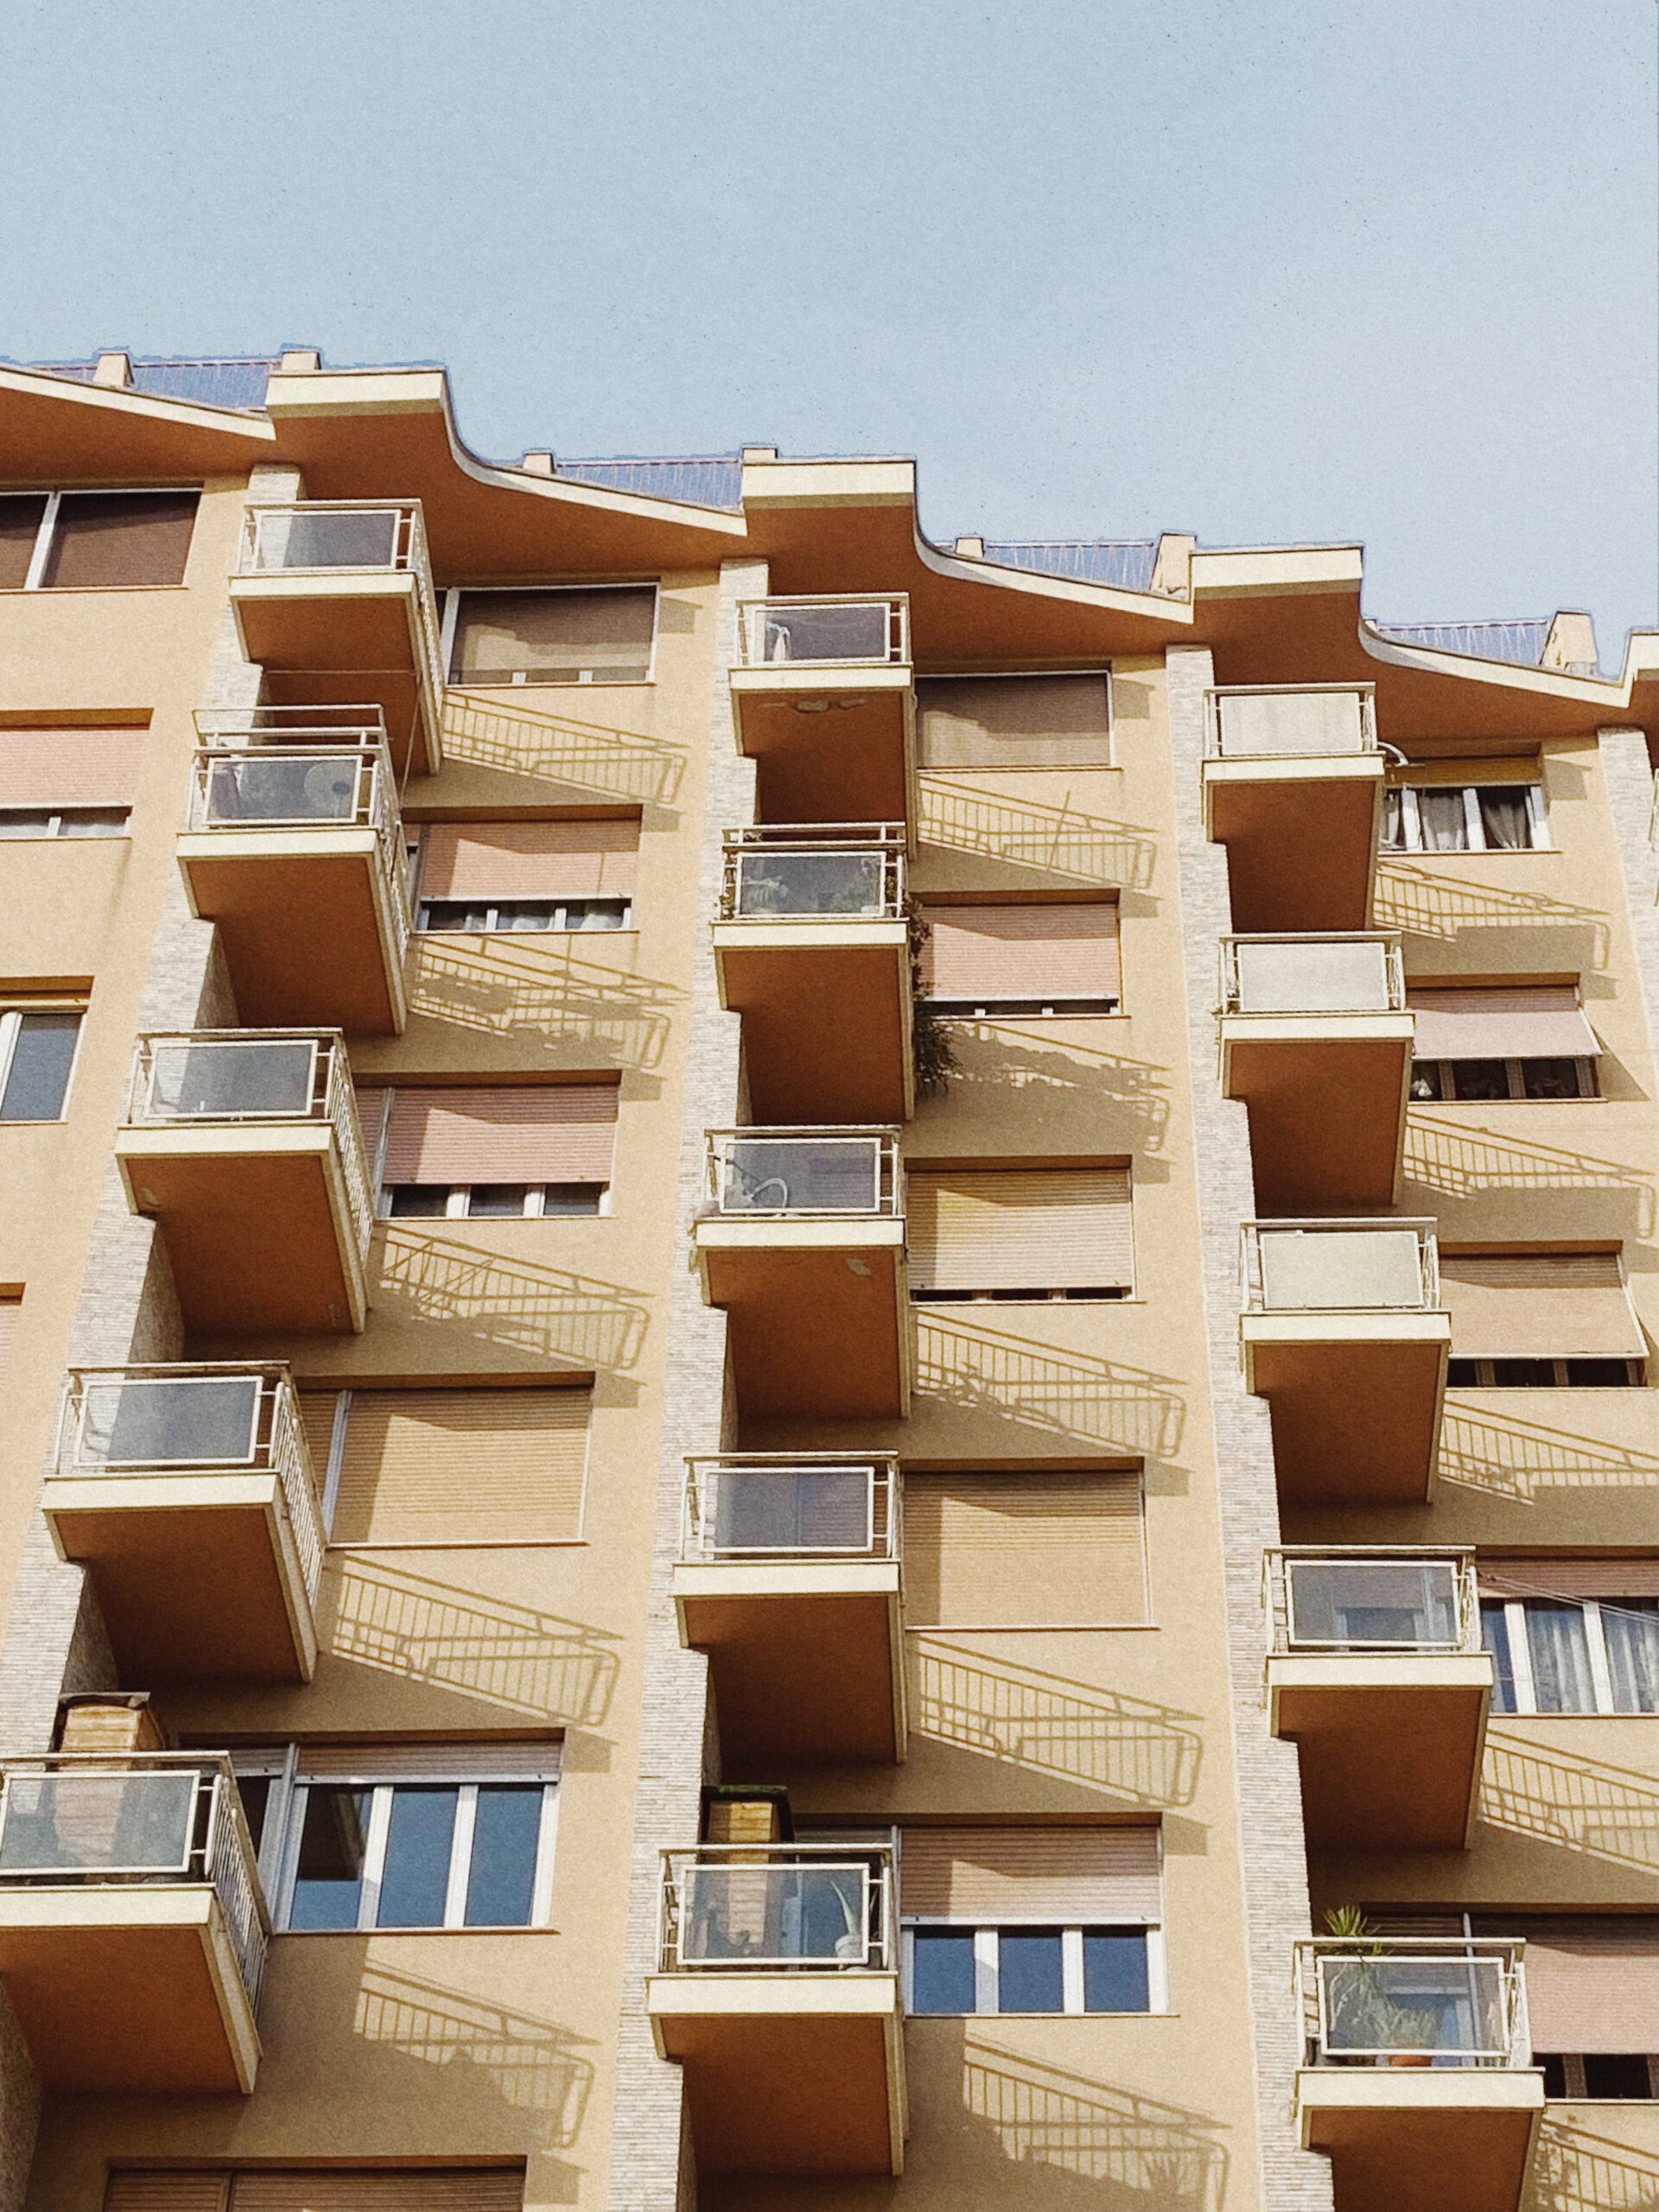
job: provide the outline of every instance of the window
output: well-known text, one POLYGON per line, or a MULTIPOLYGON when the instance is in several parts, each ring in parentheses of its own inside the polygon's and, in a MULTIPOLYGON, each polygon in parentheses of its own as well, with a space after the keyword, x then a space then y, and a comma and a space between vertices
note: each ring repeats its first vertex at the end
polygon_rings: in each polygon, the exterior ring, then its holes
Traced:
POLYGON ((1383 850, 1427 854, 1547 849, 1548 841, 1543 793, 1535 765, 1527 779, 1395 785, 1384 791, 1382 842, 1383 850))
POLYGON ((1557 1359, 1538 1357, 1506 1359, 1452 1358, 1447 1363, 1447 1387, 1462 1389, 1570 1389, 1642 1387, 1645 1381, 1645 1363, 1640 1360, 1617 1358, 1557 1359))
POLYGON ((1147 1928, 1044 1928, 1013 1926, 967 1929, 914 1924, 906 1933, 908 2010, 915 2014, 1147 2012, 1151 2010, 1149 1956, 1151 1933, 1147 1928))
POLYGON ((640 822, 636 817, 619 820, 431 823, 422 832, 417 928, 425 931, 496 931, 619 930, 630 926, 640 822))
POLYGON ((1147 1618, 1141 1487, 1139 1473, 1124 1471, 1079 1471, 1035 1467, 1016 1471, 911 1471, 906 1476, 904 1504, 906 1624, 950 1627, 1035 1626, 1101 1627, 1142 1624, 1147 1618))
POLYGON ((924 909, 930 932, 922 952, 922 995, 935 1013, 973 1015, 996 1014, 1054 1014, 1111 1013, 1120 1003, 1117 904, 1114 901, 927 903, 924 909))
POLYGON ((124 835, 128 813, 137 798, 148 734, 143 728, 48 727, 36 728, 0 728, 0 838, 117 836, 124 835))
POLYGON ((1488 1913, 1472 1916, 1469 1924, 1476 1936, 1524 1939, 1528 2010, 1535 2063, 1544 2069, 1546 2097, 1648 2101, 1659 2094, 1659 2062, 1651 2047, 1656 2044, 1655 1974, 1659 1967, 1659 1922, 1644 1914, 1548 1915, 1488 1913))
POLYGON ((603 1211, 609 1185, 600 1183, 438 1185, 417 1183, 399 1183, 383 1185, 383 1213, 391 1218, 486 1218, 597 1216, 603 1211))
POLYGON ((182 582, 200 493, 191 491, 71 492, 0 496, 0 588, 21 589, 175 585, 182 582))
POLYGON ((56 1121, 62 1118, 83 1017, 80 1009, 58 1007, 48 1008, 14 1007, 0 1011, 0 1122, 56 1121))
POLYGON ((609 684, 644 682, 651 677, 657 595, 655 585, 451 592, 445 610, 449 682, 471 686, 609 684))
POLYGON ((1560 1100, 1596 1096, 1599 1044, 1581 1010, 1575 987, 1408 990, 1416 1030, 1410 1095, 1418 1101, 1560 1100))
POLYGON ((1128 1295, 1133 1280, 1129 1174, 1126 1168, 954 1168, 913 1167, 906 1177, 906 1230, 912 1298, 931 1302, 1119 1299, 1128 1295))
POLYGON ((1659 1568, 1653 1560, 1536 1559, 1481 1562, 1483 1643, 1494 1656, 1497 1675, 1494 1709, 1503 1713, 1639 1714, 1659 1713, 1659 1568))
POLYGON ((451 2170, 423 2165, 418 2168, 356 2167, 344 2170, 254 2169, 241 2171, 199 2167, 171 2171, 151 2168, 111 2171, 103 2212, 522 2212, 524 2177, 523 2166, 451 2170))
POLYGON ((1452 1319, 1452 1357, 1447 1380, 1458 1387, 1525 1388, 1618 1386, 1645 1360, 1645 1340, 1629 1300, 1618 1253, 1528 1252, 1459 1253, 1441 1249, 1439 1261, 1442 1302, 1452 1319))
POLYGON ((366 1151, 381 1191, 380 1212, 399 1218, 518 1217, 597 1213, 604 1210, 610 1181, 619 1089, 603 1083, 387 1090, 359 1085, 357 1095, 366 1151))
POLYGON ((560 900, 503 899, 487 905, 454 900, 422 899, 417 914, 416 929, 427 932, 473 932, 572 931, 586 930, 620 931, 631 926, 631 904, 626 899, 560 900))
POLYGON ((77 809, 50 812, 41 810, 0 810, 0 840, 40 840, 60 838, 107 838, 125 836, 129 816, 126 810, 77 809))
POLYGON ((1109 677, 1104 671, 1085 674, 925 678, 917 683, 920 765, 925 768, 1032 768, 1109 766, 1111 762, 1109 677))

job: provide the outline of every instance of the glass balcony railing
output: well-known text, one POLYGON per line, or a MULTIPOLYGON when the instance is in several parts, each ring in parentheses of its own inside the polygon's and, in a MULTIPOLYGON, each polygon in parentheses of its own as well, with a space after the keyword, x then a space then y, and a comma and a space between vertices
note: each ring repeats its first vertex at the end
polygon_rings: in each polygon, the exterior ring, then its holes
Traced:
POLYGON ((1380 1219, 1259 1221, 1242 1225, 1242 1275, 1245 1310, 1251 1313, 1440 1310, 1440 1304, 1436 1241, 1433 1220, 1380 1219))
POLYGON ((721 893, 717 919, 772 922, 902 918, 905 909, 905 841, 902 825, 885 824, 751 828, 726 833, 721 893))
POLYGON ((756 1971, 818 1974, 892 1971, 893 1953, 893 1871, 891 1847, 828 1845, 713 1846, 664 1853, 661 1972, 756 1971))
POLYGON ((1221 1012, 1224 1016, 1247 1014, 1387 1014, 1406 1010, 1405 980, 1401 942, 1397 936, 1372 932, 1224 938, 1221 945, 1221 1012))
POLYGON ((687 1563, 766 1562, 793 1560, 889 1560, 900 1556, 900 1492, 896 1461, 860 1460, 827 1455, 804 1455, 789 1459, 746 1458, 698 1459, 688 1462, 683 1511, 681 1558, 687 1563))
POLYGON ((1205 694, 1206 753, 1212 759, 1256 759, 1374 753, 1378 750, 1374 708, 1374 686, 1241 687, 1211 690, 1205 694))
POLYGON ((1520 1944, 1457 1939, 1393 1941, 1381 1937, 1311 1939, 1296 1946, 1296 1976, 1304 2028, 1306 2064, 1311 2067, 1426 2067, 1444 2069, 1526 2069, 1531 2062, 1520 1944))
POLYGON ((739 602, 740 660, 746 668, 788 664, 829 667, 909 663, 908 601, 906 596, 871 597, 850 595, 823 598, 774 598, 739 602))
POLYGON ((1341 1654, 1479 1655, 1481 1624, 1472 1552, 1466 1549, 1414 1548, 1280 1548, 1265 1554, 1265 1585, 1274 1656, 1341 1654))
POLYGON ((422 678, 435 699, 442 698, 443 677, 439 626, 422 508, 420 502, 300 501, 277 504, 251 504, 245 506, 236 571, 240 575, 406 573, 416 577, 422 678))
POLYGON ((709 1200, 719 1214, 774 1216, 858 1214, 892 1217, 903 1211, 898 1130, 790 1128, 709 1132, 707 1141, 707 1185, 709 1200))

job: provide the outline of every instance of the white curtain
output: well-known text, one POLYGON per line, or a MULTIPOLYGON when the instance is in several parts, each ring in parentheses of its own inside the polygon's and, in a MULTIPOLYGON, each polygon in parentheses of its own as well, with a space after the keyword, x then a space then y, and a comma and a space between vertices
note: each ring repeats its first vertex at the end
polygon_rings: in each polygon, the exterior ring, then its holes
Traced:
POLYGON ((1625 1599, 1617 1603, 1605 1599, 1600 1611, 1617 1711, 1628 1713, 1659 1712, 1659 1600, 1625 1599))
POLYGON ((1595 1711, 1595 1699, 1590 1668, 1586 1628, 1582 1607, 1574 1604, 1529 1601, 1525 1611, 1537 1711, 1541 1713, 1590 1713, 1595 1711))

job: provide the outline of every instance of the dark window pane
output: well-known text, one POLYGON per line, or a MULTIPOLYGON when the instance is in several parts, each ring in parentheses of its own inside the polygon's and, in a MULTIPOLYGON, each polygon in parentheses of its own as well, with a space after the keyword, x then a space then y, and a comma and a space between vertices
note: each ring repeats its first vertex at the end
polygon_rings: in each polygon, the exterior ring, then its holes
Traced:
POLYGON ((298 1868, 289 1924, 299 1930, 341 1929, 355 1928, 360 1899, 372 1793, 346 1787, 313 1786, 308 1788, 298 1868))
POLYGON ((1477 797, 1487 849, 1529 849, 1533 843, 1526 786, 1478 787, 1477 797))
POLYGON ((488 907, 461 900, 423 900, 420 906, 417 926, 423 931, 484 931, 488 926, 488 907))
POLYGON ((1576 1358, 1566 1362, 1568 1385, 1576 1388, 1628 1387, 1631 1382, 1631 1363, 1627 1360, 1613 1358, 1576 1358))
POLYGON ((914 1932, 912 2009, 916 2013, 972 2014, 976 2009, 976 1983, 973 1932, 946 1929, 918 1929, 914 1932))
POLYGON ((1643 2054, 1585 2053, 1583 2060, 1586 2098, 1598 2101, 1643 2101, 1651 2100, 1654 2094, 1647 2056, 1643 2054))
POLYGON ((464 1919, 468 1926, 524 1926, 530 1922, 543 1792, 541 1784, 524 1786, 481 1786, 478 1789, 474 1834, 464 1919))
POLYGON ((260 1849, 273 1778, 268 1775, 239 1775, 236 1777, 238 1796, 255 1853, 260 1849))
POLYGON ((1529 1099, 1575 1099, 1580 1096, 1580 1061, 1572 1058, 1532 1058, 1520 1063, 1523 1095, 1529 1099))
POLYGON ((1478 1363, 1476 1360, 1452 1358, 1448 1362, 1446 1381, 1448 1388, 1461 1388, 1471 1389, 1479 1387, 1478 1363))
POLYGON ((1507 1069, 1503 1060, 1456 1060, 1450 1064, 1453 1097, 1460 1101, 1484 1101, 1508 1099, 1510 1093, 1507 1069))
POLYGON ((73 1063, 80 1020, 77 1014, 22 1014, 0 1107, 0 1121, 9 1122, 56 1119, 60 1116, 73 1063))
POLYGON ((1057 1930, 1003 1930, 999 1938, 998 2010, 1001 2012, 1061 2012, 1064 2006, 1061 1934, 1057 1930))
POLYGON ((1468 841, 1463 789, 1458 787, 1418 789, 1416 793, 1423 850, 1446 851, 1467 849, 1468 841))
POLYGON ((1494 1656, 1496 1676, 1492 1710, 1504 1714, 1516 1712, 1514 1677, 1507 1619, 1501 1604, 1482 1605, 1481 1611, 1482 1648, 1494 1656))
POLYGON ((550 1184, 545 1186, 544 1213, 550 1216, 598 1215, 606 1185, 598 1184, 550 1184))
POLYGON ((390 1186, 386 1197, 386 1211, 393 1217, 433 1218, 445 1216, 448 1194, 448 1187, 443 1185, 403 1184, 390 1186))
POLYGON ((1567 2095, 1566 2073, 1563 2055, 1559 2053, 1534 2053, 1534 2063, 1542 2069, 1544 2091, 1546 2100, 1564 2100, 1567 2095))
POLYGON ((47 586, 62 588, 178 584, 182 581, 199 495, 192 493, 105 493, 66 495, 61 501, 43 579, 47 586))
POLYGON ((459 1792, 454 1787, 399 1787, 393 1792, 385 1860, 376 1917, 380 1927, 429 1927, 442 1925, 459 1792))
POLYGON ((1547 1358, 1496 1359, 1492 1363, 1493 1387, 1502 1389, 1552 1388, 1555 1382, 1554 1362, 1547 1358))
POLYGON ((1084 2009, 1088 2012, 1146 2012, 1149 2008, 1149 1981, 1147 1933, 1143 1929, 1084 1930, 1084 2009))
POLYGON ((1597 1707, 1590 1665, 1586 1624, 1580 1604, 1528 1599, 1525 1616, 1536 1708, 1541 1713, 1593 1713, 1597 1707))
POLYGON ((46 504, 43 495, 0 498, 0 589, 20 589, 26 581, 46 504))
POLYGON ((523 1217, 528 1186, 523 1184, 476 1184, 470 1188, 467 1204, 467 1215, 476 1217, 523 1217))
POLYGON ((1410 1097, 1418 1102, 1440 1100, 1443 1095, 1440 1062, 1420 1060, 1413 1063, 1410 1084, 1410 1097))

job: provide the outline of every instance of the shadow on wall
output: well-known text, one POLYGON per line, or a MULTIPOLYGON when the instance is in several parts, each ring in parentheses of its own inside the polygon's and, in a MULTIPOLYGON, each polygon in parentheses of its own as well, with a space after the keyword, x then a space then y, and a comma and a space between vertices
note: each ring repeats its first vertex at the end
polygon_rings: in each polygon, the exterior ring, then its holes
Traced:
POLYGON ((1078 812, 1066 804, 1057 807, 1000 796, 925 774, 920 779, 918 843, 974 855, 1095 884, 1142 889, 1151 885, 1156 845, 1152 834, 1137 827, 1078 812))
POLYGON ((458 1322, 485 1341, 533 1353, 551 1363, 572 1368, 626 1370, 638 1361, 648 1322, 647 1306, 620 1287, 522 1260, 493 1255, 460 1242, 394 1226, 386 1230, 371 1301, 394 1320, 458 1322))
POLYGON ((1659 1786, 1651 1777, 1577 1755, 1569 1756, 1541 1748, 1526 1738, 1509 1736, 1494 1726, 1486 1735, 1477 1815, 1487 1824, 1630 1867, 1650 1869, 1659 1865, 1659 1786))
POLYGON ((1598 970, 1605 968, 1610 935, 1604 912, 1530 892, 1519 891, 1490 883, 1425 874, 1380 861, 1376 879, 1372 926, 1444 938, 1470 929, 1509 930, 1523 927, 1567 930, 1588 938, 1591 957, 1578 964, 1598 970))
POLYGON ((1077 1037, 1080 1024, 1068 1020, 1062 1044, 1052 1032, 1031 1032, 1010 1021, 951 1020, 949 1031, 958 1064, 942 1103, 949 1104, 961 1089, 971 1103, 974 1095, 995 1090, 1016 1091, 1033 1118, 1032 1148, 1038 1151, 1046 1110, 1081 1104, 1096 1118, 1117 1114, 1135 1119, 1143 1132, 1132 1141, 1137 1155, 1160 1154, 1169 1111, 1168 1090, 1154 1065, 1094 1049, 1077 1037))
POLYGON ((957 1407, 1044 1430, 1117 1445, 1139 1454, 1168 1459, 1179 1449, 1185 1408, 1170 1377, 1071 1351, 1058 1351, 923 1307, 917 1309, 917 1390, 957 1407))
POLYGON ((1543 1490, 1655 1489, 1659 1484, 1659 1459, 1653 1453, 1556 1429, 1515 1414, 1489 1412, 1448 1397, 1444 1412, 1438 1471, 1440 1479, 1529 1503, 1543 1490))
POLYGON ((1190 1714, 1113 1692, 1098 1690, 922 1635, 912 1640, 907 1655, 910 1726, 918 1735, 970 1751, 986 1758, 1087 1783, 1141 1808, 1188 1805, 1195 1796, 1202 1744, 1190 1714))
POLYGON ((418 936, 412 942, 409 989, 410 1014, 487 1033, 532 1041, 550 1048, 567 1039, 581 1039, 589 1066, 627 1066, 648 1071, 660 1065, 670 1033, 671 1009, 682 1002, 683 994, 648 980, 577 959, 566 941, 497 935, 485 944, 460 938, 418 936))
POLYGON ((1546 2108, 1539 2126, 1522 2212, 1655 2212, 1659 2206, 1659 2158, 1642 2149, 1619 2143, 1546 2108))
POLYGON ((1635 1233, 1649 1236, 1655 1224, 1655 1196, 1647 1178, 1633 1168, 1590 1155, 1479 1128, 1451 1128, 1408 1116, 1404 1147, 1405 1179, 1454 1198, 1469 1198, 1492 1189, 1578 1192, 1613 1189, 1630 1192, 1634 1199, 1635 1233))
POLYGON ((334 1657, 415 1681, 468 1694, 531 1718, 593 1730, 605 1722, 620 1666, 612 1639, 585 1625, 448 1586, 403 1568, 347 1556, 325 1582, 321 1643, 334 1657))
POLYGON ((666 806, 677 797, 684 772, 683 754, 652 739, 626 731, 588 724, 507 703, 484 702, 453 690, 447 694, 442 738, 447 761, 558 782, 600 798, 666 806))

